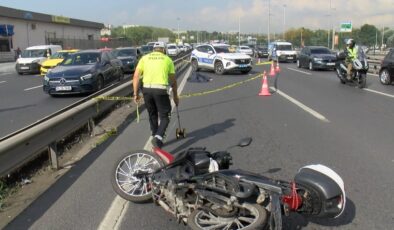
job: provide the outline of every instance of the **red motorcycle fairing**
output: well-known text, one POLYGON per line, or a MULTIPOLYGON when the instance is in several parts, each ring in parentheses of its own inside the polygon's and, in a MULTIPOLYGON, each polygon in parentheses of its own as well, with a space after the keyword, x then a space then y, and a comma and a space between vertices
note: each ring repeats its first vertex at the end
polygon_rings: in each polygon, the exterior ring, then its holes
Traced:
POLYGON ((153 148, 153 152, 159 156, 166 164, 169 164, 173 162, 174 160, 174 156, 170 153, 167 152, 162 149, 155 147, 153 148))

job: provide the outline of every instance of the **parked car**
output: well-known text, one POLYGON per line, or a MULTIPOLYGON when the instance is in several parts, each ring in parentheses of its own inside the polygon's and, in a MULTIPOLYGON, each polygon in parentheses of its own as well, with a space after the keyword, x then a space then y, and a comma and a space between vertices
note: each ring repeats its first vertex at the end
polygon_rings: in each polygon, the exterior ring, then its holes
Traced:
POLYGON ((71 54, 80 51, 77 49, 74 49, 70 50, 61 50, 51 55, 50 58, 44 61, 41 65, 40 71, 41 75, 45 75, 47 72, 55 67, 59 64, 71 54))
POLYGON ((236 51, 237 53, 241 53, 246 54, 252 57, 253 55, 253 50, 248 46, 239 46, 236 51))
POLYGON ((256 47, 256 49, 254 53, 255 53, 255 57, 259 58, 262 57, 267 58, 269 54, 268 52, 268 48, 266 47, 256 47))
POLYGON ((59 45, 42 45, 38 46, 35 46, 29 47, 25 50, 23 50, 19 58, 17 59, 15 68, 18 74, 29 73, 35 74, 36 73, 40 73, 40 65, 53 54, 57 52, 63 48, 59 45))
POLYGON ((384 58, 381 63, 381 67, 379 73, 379 78, 381 83, 385 85, 392 84, 394 81, 394 49, 390 49, 390 50, 384 58))
POLYGON ((173 57, 177 56, 180 52, 179 47, 174 44, 167 44, 166 51, 167 55, 169 56, 173 56, 173 57))
POLYGON ((45 75, 43 82, 43 90, 50 95, 65 94, 70 94, 91 93, 100 90, 114 80, 120 80, 123 78, 122 67, 122 62, 113 56, 110 51, 96 50, 87 50, 78 52, 69 56, 59 65, 45 75))
POLYGON ((323 46, 306 46, 301 50, 299 55, 297 59, 297 66, 298 68, 305 67, 309 68, 310 70, 321 69, 335 69, 335 64, 337 59, 335 54, 329 49, 323 46))
POLYGON ((212 45, 208 44, 204 44, 196 47, 192 52, 191 57, 191 62, 193 69, 197 71, 200 69, 207 69, 214 70, 216 74, 223 74, 226 72, 235 71, 239 71, 244 74, 248 73, 252 68, 252 61, 250 56, 242 53, 232 53, 228 50, 229 45, 223 44, 216 44, 212 45))
POLYGON ((139 60, 142 55, 139 49, 131 47, 121 47, 123 48, 118 48, 112 51, 112 53, 117 59, 121 60, 122 64, 122 72, 125 73, 130 73, 134 72, 136 67, 139 60))

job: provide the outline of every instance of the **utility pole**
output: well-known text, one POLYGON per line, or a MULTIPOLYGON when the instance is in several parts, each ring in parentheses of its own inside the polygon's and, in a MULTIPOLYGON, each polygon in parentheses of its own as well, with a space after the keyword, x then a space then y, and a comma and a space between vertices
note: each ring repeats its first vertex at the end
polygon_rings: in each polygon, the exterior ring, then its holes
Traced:
POLYGON ((285 40, 286 25, 286 4, 284 4, 283 7, 283 12, 284 16, 283 21, 283 40, 285 40))
POLYGON ((268 44, 267 45, 271 44, 270 43, 270 0, 268 0, 268 38, 267 36, 268 40, 268 44))
POLYGON ((384 48, 384 38, 385 28, 383 24, 382 40, 381 47, 382 52, 384 48))
POLYGON ((239 29, 238 33, 239 31, 238 36, 239 45, 237 46, 240 46, 240 39, 241 41, 240 34, 240 15, 239 18, 239 29))

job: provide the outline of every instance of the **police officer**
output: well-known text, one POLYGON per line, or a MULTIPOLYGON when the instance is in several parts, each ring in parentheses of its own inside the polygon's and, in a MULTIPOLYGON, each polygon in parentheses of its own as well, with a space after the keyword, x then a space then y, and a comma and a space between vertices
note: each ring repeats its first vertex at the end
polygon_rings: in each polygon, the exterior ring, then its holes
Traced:
POLYGON ((172 88, 174 102, 177 107, 179 103, 179 98, 177 92, 177 84, 175 76, 175 70, 173 61, 165 54, 165 48, 164 43, 158 42, 154 44, 153 52, 142 57, 137 66, 133 77, 134 101, 135 103, 139 103, 140 97, 138 93, 140 76, 142 79, 142 91, 145 103, 149 116, 150 128, 153 136, 152 145, 159 148, 163 147, 163 138, 170 121, 171 107, 169 92, 169 88, 172 88))
POLYGON ((350 80, 351 80, 352 76, 353 65, 353 61, 358 58, 358 46, 355 46, 355 42, 354 39, 348 39, 346 43, 347 45, 345 52, 347 55, 347 59, 346 57, 345 63, 347 66, 347 79, 350 80))

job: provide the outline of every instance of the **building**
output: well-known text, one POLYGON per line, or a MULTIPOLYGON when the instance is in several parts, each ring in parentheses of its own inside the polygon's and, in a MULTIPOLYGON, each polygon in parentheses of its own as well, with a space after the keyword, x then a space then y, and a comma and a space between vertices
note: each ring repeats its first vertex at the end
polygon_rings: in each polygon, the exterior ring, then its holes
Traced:
MULTIPOLYGON (((15 51, 18 47, 22 50, 30 46, 49 44, 58 44, 66 46, 63 41, 67 40, 82 40, 91 41, 100 39, 100 31, 105 26, 101 23, 87 21, 60 16, 51 15, 21 10, 0 6, 0 62, 13 61, 15 57, 15 51)), ((71 47, 74 48, 82 48, 80 47, 71 47)), ((66 44, 69 46, 70 42, 66 44)))

